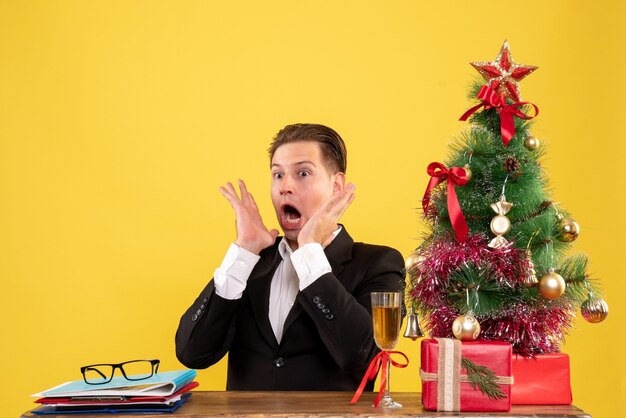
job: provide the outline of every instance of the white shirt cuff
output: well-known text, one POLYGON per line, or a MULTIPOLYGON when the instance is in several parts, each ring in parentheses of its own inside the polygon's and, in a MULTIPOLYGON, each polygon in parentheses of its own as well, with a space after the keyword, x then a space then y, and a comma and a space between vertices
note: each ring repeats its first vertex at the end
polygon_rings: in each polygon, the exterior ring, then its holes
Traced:
POLYGON ((299 289, 303 290, 324 274, 331 272, 332 270, 321 244, 317 243, 308 243, 299 248, 291 254, 291 261, 299 279, 299 289))
POLYGON ((260 258, 260 256, 250 252, 240 247, 232 242, 220 266, 215 270, 214 277, 215 290, 217 295, 225 299, 231 300, 240 299, 246 287, 247 281, 254 267, 260 258))

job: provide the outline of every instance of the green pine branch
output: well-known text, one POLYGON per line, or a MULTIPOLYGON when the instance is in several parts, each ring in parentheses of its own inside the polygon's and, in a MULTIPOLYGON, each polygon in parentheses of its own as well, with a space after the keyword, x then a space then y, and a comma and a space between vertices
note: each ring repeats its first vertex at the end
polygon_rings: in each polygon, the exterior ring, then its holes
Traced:
POLYGON ((560 269, 558 271, 567 283, 565 295, 568 299, 572 300, 578 305, 588 298, 590 292, 599 297, 601 293, 593 281, 589 279, 587 272, 588 266, 588 258, 583 253, 566 258, 563 262, 560 269))
POLYGON ((470 385, 474 390, 478 389, 485 395, 491 399, 503 399, 507 397, 496 382, 496 376, 494 372, 485 366, 480 366, 466 358, 462 358, 461 361, 462 366, 466 371, 470 385))
POLYGON ((500 286, 492 276, 492 272, 487 264, 482 264, 478 266, 468 263, 464 263, 456 270, 450 274, 448 282, 449 291, 448 294, 452 305, 460 312, 466 313, 471 310, 476 317, 496 314, 503 306, 522 301, 514 289, 500 286))

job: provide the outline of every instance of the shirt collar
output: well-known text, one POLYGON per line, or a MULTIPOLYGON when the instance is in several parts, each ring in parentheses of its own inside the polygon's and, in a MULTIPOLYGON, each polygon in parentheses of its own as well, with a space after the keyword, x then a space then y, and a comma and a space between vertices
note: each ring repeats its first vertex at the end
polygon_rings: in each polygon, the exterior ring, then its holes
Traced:
MULTIPOLYGON (((289 245, 285 237, 283 236, 278 246, 279 254, 280 252, 281 257, 283 260, 288 256, 290 257, 293 252, 293 251, 289 245)), ((342 225, 338 225, 340 226, 334 231, 333 232, 333 241, 339 233, 340 233, 342 229, 342 225)))
POLYGON ((293 252, 288 243, 285 237, 283 236, 279 244, 278 249, 282 259, 284 260, 286 257, 290 257, 293 252))

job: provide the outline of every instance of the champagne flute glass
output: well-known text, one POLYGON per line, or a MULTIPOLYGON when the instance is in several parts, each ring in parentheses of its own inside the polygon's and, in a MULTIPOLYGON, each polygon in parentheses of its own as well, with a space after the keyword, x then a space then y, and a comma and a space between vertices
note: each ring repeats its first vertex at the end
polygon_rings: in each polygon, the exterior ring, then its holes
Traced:
MULTIPOLYGON (((401 311, 403 296, 403 292, 371 292, 372 314, 374 333, 374 338, 377 345, 382 351, 391 351, 396 345, 398 341, 402 316, 401 311)), ((379 404, 386 408, 399 408, 403 406, 393 400, 390 395, 390 378, 391 362, 387 362, 387 376, 385 392, 379 404)))

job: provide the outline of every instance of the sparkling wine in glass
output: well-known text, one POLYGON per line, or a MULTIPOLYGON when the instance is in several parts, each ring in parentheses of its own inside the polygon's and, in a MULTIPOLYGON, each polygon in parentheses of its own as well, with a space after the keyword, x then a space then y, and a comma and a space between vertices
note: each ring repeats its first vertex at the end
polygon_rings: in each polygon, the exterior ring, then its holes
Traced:
MULTIPOLYGON (((398 341, 401 325, 402 316, 401 311, 403 297, 403 293, 399 292, 372 292, 371 295, 373 326, 374 330, 374 338, 377 345, 382 351, 390 351, 395 347, 398 341)), ((390 397, 390 375, 391 363, 387 361, 387 376, 385 392, 379 404, 385 408, 399 408, 403 406, 395 401, 390 397)))

